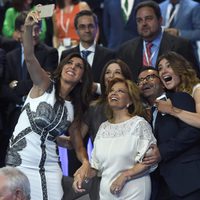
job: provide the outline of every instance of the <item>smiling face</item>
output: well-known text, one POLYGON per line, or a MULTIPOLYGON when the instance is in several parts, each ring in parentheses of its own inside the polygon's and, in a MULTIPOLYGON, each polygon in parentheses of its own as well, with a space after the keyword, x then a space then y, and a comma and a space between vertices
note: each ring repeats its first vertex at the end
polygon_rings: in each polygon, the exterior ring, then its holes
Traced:
POLYGON ((171 90, 177 91, 176 90, 176 89, 180 83, 180 77, 177 75, 175 73, 167 59, 163 58, 165 59, 160 60, 159 64, 158 65, 159 75, 162 82, 166 89, 171 90))
POLYGON ((106 89, 108 86, 109 82, 115 78, 119 78, 124 79, 124 77, 122 73, 122 71, 119 65, 120 64, 114 63, 110 63, 112 64, 108 65, 107 69, 106 69, 104 78, 106 89))
POLYGON ((122 82, 116 82, 111 88, 108 94, 108 103, 112 110, 121 110, 126 109, 127 111, 127 105, 130 105, 131 100, 129 95, 127 86, 122 82))
POLYGON ((81 58, 76 57, 72 57, 63 67, 61 74, 61 81, 63 81, 69 83, 75 84, 81 81, 84 71, 84 64, 81 58))
POLYGON ((148 7, 142 7, 137 11, 136 16, 137 29, 139 34, 143 39, 147 41, 151 41, 157 36, 161 29, 162 19, 163 18, 158 19, 153 9, 154 8, 148 7))
POLYGON ((161 82, 159 78, 158 73, 156 70, 152 70, 150 69, 141 72, 138 77, 138 86, 140 90, 140 92, 145 99, 147 99, 147 101, 152 102, 159 96, 164 92, 162 83, 161 82))

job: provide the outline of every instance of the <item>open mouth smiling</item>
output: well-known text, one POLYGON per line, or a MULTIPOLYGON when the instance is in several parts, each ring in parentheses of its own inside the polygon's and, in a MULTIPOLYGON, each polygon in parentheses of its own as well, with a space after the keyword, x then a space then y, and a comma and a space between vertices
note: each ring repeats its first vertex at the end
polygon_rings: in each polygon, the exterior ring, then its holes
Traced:
POLYGON ((172 77, 170 76, 164 76, 163 79, 165 82, 168 82, 172 80, 172 77))

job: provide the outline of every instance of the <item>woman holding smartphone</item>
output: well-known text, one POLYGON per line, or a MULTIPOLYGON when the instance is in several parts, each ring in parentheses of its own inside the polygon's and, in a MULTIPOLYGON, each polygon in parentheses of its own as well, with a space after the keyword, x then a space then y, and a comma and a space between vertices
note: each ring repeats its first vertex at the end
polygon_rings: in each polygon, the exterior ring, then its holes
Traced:
POLYGON ((43 70, 34 54, 32 29, 35 23, 37 23, 41 20, 38 11, 32 11, 27 16, 24 27, 24 56, 29 74, 33 82, 33 86, 28 95, 21 112, 19 119, 12 136, 7 155, 7 165, 15 166, 24 172, 28 176, 31 186, 31 199, 36 200, 62 200, 63 192, 61 181, 62 177, 62 171, 60 165, 56 140, 67 131, 73 131, 76 138, 76 149, 84 170, 83 174, 87 172, 88 164, 87 154, 83 147, 82 139, 79 133, 79 129, 81 122, 82 115, 88 106, 90 93, 91 93, 92 83, 90 67, 86 61, 78 54, 71 54, 62 61, 57 68, 52 77, 47 72, 43 70))

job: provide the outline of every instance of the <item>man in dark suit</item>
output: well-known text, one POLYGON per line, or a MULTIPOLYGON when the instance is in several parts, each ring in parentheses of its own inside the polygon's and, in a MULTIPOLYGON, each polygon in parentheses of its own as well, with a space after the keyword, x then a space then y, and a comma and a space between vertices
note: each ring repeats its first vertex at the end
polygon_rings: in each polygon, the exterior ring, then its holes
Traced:
MULTIPOLYGON (((26 68, 26 65, 24 61, 23 43, 22 36, 24 29, 24 23, 27 13, 22 13, 16 18, 15 27, 16 30, 19 34, 19 40, 21 43, 20 47, 13 50, 6 54, 6 65, 4 73, 4 79, 3 90, 4 98, 7 99, 8 106, 7 115, 8 113, 7 124, 8 129, 9 127, 8 133, 11 135, 17 122, 22 106, 27 95, 32 86, 32 82, 26 68)), ((48 72, 52 72, 57 67, 58 63, 58 54, 57 50, 44 44, 44 43, 40 42, 39 38, 40 28, 40 24, 35 24, 33 28, 34 46, 35 46, 34 50, 37 58, 43 68, 48 72)))
POLYGON ((5 57, 6 55, 4 50, 2 49, 0 49, 0 168, 4 166, 5 162, 5 152, 7 147, 8 141, 8 140, 5 133, 4 132, 4 124, 5 126, 4 120, 5 120, 4 116, 5 114, 4 101, 2 97, 2 85, 3 73, 5 66, 5 57))
MULTIPOLYGON (((158 168, 155 173, 152 174, 152 199, 159 200, 169 199, 172 200, 197 200, 200 196, 200 172, 199 174, 200 166, 200 132, 199 130, 168 114, 160 113, 155 108, 152 117, 152 125, 161 157, 161 161, 158 168)), ((138 83, 140 91, 147 104, 153 108, 155 100, 161 95, 165 94, 172 102, 172 104, 178 108, 190 111, 195 113, 195 104, 193 99, 188 93, 165 93, 157 71, 152 67, 146 67, 141 70, 138 77, 138 83)))
POLYGON ((90 65, 91 65, 93 77, 94 82, 99 82, 102 69, 107 62, 115 57, 115 56, 114 52, 108 49, 97 44, 95 40, 97 36, 98 24, 98 20, 96 16, 93 12, 86 10, 79 12, 76 16, 74 21, 76 30, 80 38, 80 44, 77 46, 68 50, 63 51, 62 53, 61 60, 65 57, 70 53, 74 52, 78 52, 79 53, 84 57, 83 52, 85 51, 89 51, 89 55, 86 58, 90 65))
POLYGON ((140 36, 136 38, 129 41, 122 45, 118 52, 118 56, 129 65, 133 72, 134 77, 134 81, 136 81, 141 66, 150 65, 156 67, 157 58, 165 52, 172 50, 180 54, 193 64, 199 76, 198 63, 196 59, 193 51, 192 46, 188 40, 179 37, 173 36, 163 31, 161 27, 162 21, 161 12, 159 6, 156 2, 152 1, 145 1, 137 5, 135 15, 136 13, 136 17, 137 29, 140 36), (145 62, 146 59, 149 62, 145 62))
POLYGON ((4 37, 5 36, 0 35, 0 48, 4 49, 6 52, 7 53, 10 51, 14 50, 16 48, 20 47, 20 42, 13 39, 4 37))

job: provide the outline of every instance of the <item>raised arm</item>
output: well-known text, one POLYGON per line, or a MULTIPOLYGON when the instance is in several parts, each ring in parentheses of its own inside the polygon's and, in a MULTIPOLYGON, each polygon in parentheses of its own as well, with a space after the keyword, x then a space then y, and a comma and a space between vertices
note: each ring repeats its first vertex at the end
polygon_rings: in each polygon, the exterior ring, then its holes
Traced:
POLYGON ((40 20, 39 13, 36 11, 31 11, 27 16, 26 21, 25 19, 24 30, 23 40, 24 50, 24 58, 26 62, 27 68, 28 71, 33 82, 33 89, 31 93, 32 97, 37 97, 42 95, 46 90, 49 86, 50 82, 50 79, 47 73, 41 68, 40 64, 35 56, 34 51, 33 37, 32 33, 34 24, 38 23, 40 20))

